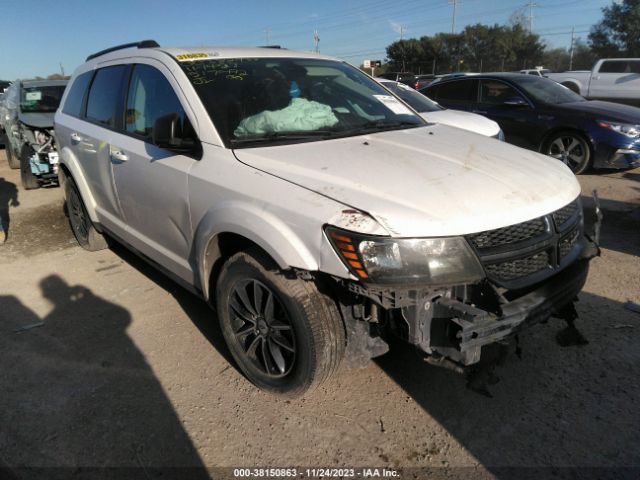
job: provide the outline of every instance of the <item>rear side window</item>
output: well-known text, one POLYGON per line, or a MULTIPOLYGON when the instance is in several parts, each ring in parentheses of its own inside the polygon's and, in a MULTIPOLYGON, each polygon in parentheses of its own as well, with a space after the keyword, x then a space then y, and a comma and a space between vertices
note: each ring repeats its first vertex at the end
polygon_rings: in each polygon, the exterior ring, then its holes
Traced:
POLYGON ((640 61, 606 61, 602 63, 600 68, 599 73, 619 73, 636 74, 640 73, 640 61))
POLYGON ((80 75, 75 79, 69 90, 62 111, 66 114, 76 117, 81 117, 83 104, 87 89, 93 75, 92 71, 80 75))
POLYGON ((447 104, 455 104, 460 105, 474 103, 477 101, 477 80, 459 80, 461 81, 447 82, 435 88, 436 92, 429 96, 440 103, 447 104))
POLYGON ((181 104, 171 84, 159 70, 151 66, 139 64, 135 66, 131 77, 125 117, 125 127, 127 132, 146 137, 150 137, 155 121, 161 117, 173 113, 178 113, 181 120, 181 125, 184 129, 185 114, 181 104))
POLYGON ((117 119, 122 110, 124 86, 127 78, 127 73, 129 69, 129 65, 120 65, 116 66, 103 68, 97 71, 90 89, 87 104, 86 118, 99 124, 113 128, 117 127, 117 119))

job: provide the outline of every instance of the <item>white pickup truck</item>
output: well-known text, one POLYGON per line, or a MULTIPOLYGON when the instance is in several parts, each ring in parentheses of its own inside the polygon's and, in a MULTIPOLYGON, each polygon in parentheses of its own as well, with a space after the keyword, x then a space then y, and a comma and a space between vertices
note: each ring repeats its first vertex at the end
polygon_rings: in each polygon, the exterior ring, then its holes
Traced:
POLYGON ((547 77, 561 84, 588 99, 608 100, 635 105, 640 105, 640 58, 620 58, 616 59, 600 59, 591 71, 571 71, 560 73, 548 73, 547 77))

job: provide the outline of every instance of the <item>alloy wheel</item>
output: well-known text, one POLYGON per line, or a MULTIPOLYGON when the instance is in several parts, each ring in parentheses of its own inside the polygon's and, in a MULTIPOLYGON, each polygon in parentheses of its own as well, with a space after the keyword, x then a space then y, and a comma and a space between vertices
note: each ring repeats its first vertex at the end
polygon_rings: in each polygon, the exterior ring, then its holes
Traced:
POLYGON ((547 154, 562 161, 574 171, 580 168, 587 159, 588 153, 587 147, 584 142, 580 139, 570 135, 563 135, 554 139, 549 145, 547 154))
POLYGON ((72 188, 69 194, 69 215, 72 226, 76 234, 77 238, 86 239, 89 234, 89 219, 88 219, 83 206, 76 189, 72 188))
POLYGON ((272 378, 282 378, 291 372, 296 359, 296 344, 292 324, 284 307, 272 290, 263 283, 255 279, 245 279, 238 282, 234 287, 230 296, 229 306, 234 340, 249 360, 264 374, 272 378))

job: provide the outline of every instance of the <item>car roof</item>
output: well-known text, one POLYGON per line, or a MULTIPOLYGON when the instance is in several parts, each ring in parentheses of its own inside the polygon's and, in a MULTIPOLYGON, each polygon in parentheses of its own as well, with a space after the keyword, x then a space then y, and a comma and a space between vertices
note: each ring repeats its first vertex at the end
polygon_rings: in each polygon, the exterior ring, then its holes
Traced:
POLYGON ((68 80, 23 80, 21 82, 23 87, 36 87, 57 86, 65 86, 68 82, 68 80))
POLYGON ((336 58, 312 52, 305 52, 276 47, 211 46, 213 45, 190 47, 165 47, 128 44, 101 51, 89 56, 84 65, 89 65, 108 61, 112 61, 131 57, 132 53, 136 56, 156 57, 159 52, 170 56, 177 60, 183 60, 196 61, 210 59, 241 58, 307 58, 337 60, 336 58))
POLYGON ((471 75, 457 76, 445 78, 433 83, 425 88, 429 88, 433 86, 441 85, 445 83, 454 82, 463 80, 474 79, 498 79, 515 81, 522 80, 523 76, 521 73, 505 72, 500 72, 496 73, 480 73, 471 75))
POLYGON ((207 46, 202 46, 198 47, 171 47, 167 48, 159 47, 157 49, 165 52, 172 56, 206 53, 209 57, 220 58, 253 58, 278 57, 313 58, 336 59, 332 57, 311 52, 295 51, 277 47, 259 47, 207 46))

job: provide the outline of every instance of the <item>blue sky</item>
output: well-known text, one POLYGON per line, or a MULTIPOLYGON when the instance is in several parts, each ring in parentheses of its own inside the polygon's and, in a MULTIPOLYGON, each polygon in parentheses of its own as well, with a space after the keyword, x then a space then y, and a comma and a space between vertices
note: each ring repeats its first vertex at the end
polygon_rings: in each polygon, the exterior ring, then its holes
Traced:
MULTIPOLYGON (((313 30, 319 31, 321 52, 343 58, 357 65, 364 59, 384 59, 386 45, 400 38, 400 25, 405 39, 451 30, 452 8, 446 0, 324 0, 320 1, 294 0, 177 1, 147 0, 61 0, 55 3, 39 0, 0 0, 1 23, 0 28, 0 79, 24 78, 60 72, 60 62, 68 75, 91 53, 117 44, 151 38, 166 46, 197 45, 264 45, 267 41, 292 49, 313 50, 313 30)), ((601 19, 601 9, 613 0, 535 0, 533 27, 551 46, 567 46, 570 41, 570 32, 573 25, 578 36, 585 39, 590 26, 601 19)), ((474 23, 506 23, 514 11, 524 7, 528 0, 459 0, 456 31, 474 23)))

